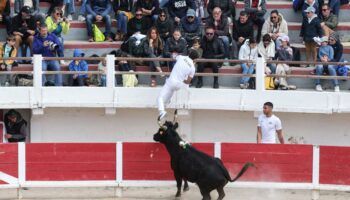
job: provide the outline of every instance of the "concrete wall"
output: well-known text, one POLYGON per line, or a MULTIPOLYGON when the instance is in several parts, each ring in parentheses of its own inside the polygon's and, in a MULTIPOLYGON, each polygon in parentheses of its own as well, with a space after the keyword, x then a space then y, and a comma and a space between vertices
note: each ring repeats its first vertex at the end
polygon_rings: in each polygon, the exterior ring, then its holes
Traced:
MULTIPOLYGON (((31 124, 31 142, 107 142, 124 141, 143 142, 152 141, 152 136, 157 130, 157 125, 156 121, 157 113, 155 109, 117 109, 116 115, 105 115, 105 109, 80 108, 50 108, 45 110, 44 115, 32 115, 31 124)), ((253 117, 259 114, 252 112, 194 110, 192 111, 182 111, 179 113, 180 133, 186 134, 185 138, 192 142, 241 142, 254 143, 256 140, 256 133, 257 119, 253 117)), ((350 126, 348 122, 350 114, 311 114, 289 113, 275 113, 281 118, 285 135, 285 140, 291 137, 295 137, 297 142, 301 143, 327 145, 335 145, 344 146, 348 145, 350 133, 350 126)), ((170 113, 168 117, 170 121, 172 117, 170 113)))

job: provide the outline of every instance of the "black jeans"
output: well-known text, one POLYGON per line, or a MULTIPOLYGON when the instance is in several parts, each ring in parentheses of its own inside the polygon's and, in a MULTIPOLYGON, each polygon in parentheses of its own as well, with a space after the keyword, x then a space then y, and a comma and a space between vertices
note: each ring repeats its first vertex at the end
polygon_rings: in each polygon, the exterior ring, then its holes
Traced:
POLYGON ((11 32, 11 27, 12 23, 11 22, 11 18, 10 16, 2 15, 2 17, 3 21, 0 23, 5 24, 7 33, 9 35, 11 32))
MULTIPOLYGON (((213 72, 214 73, 218 73, 219 71, 220 66, 219 63, 198 63, 197 72, 200 73, 204 72, 204 69, 207 68, 211 68, 213 72)), ((214 82, 217 82, 218 81, 218 77, 216 76, 214 76, 214 82)), ((202 81, 202 76, 199 76, 198 79, 200 81, 202 81)))
POLYGON ((258 28, 257 36, 256 41, 259 43, 261 39, 261 33, 263 25, 265 21, 266 20, 262 17, 254 17, 256 18, 252 19, 252 21, 258 28))
POLYGON ((73 79, 73 75, 70 75, 68 81, 68 85, 71 86, 85 86, 86 80, 87 79, 82 76, 77 76, 77 78, 75 79, 73 79))

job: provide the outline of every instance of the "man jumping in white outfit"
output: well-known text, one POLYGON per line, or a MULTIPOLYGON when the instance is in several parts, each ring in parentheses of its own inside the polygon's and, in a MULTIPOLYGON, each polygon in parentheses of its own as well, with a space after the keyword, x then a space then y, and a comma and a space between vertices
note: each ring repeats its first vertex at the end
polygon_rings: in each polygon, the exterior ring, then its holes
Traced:
POLYGON ((163 87, 157 100, 159 113, 159 120, 163 119, 166 116, 165 105, 166 104, 170 103, 170 101, 175 91, 179 90, 179 89, 184 87, 188 87, 192 80, 194 76, 195 72, 195 63, 193 60, 198 58, 199 57, 197 52, 195 51, 190 51, 189 56, 185 56, 179 55, 176 58, 176 62, 173 68, 169 78, 167 79, 165 84, 163 87))

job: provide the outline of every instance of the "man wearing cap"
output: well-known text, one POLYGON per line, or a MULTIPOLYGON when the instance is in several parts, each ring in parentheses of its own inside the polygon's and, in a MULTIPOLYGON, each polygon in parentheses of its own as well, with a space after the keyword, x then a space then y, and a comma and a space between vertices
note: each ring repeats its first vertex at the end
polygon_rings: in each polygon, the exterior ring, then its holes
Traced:
POLYGON ((194 15, 196 14, 195 10, 191 9, 188 9, 186 16, 187 17, 183 17, 180 22, 181 31, 183 32, 183 36, 186 40, 190 47, 192 44, 193 39, 202 37, 201 36, 201 20, 197 17, 194 15))
POLYGON ((337 16, 331 13, 331 8, 329 7, 330 6, 326 4, 322 6, 322 13, 320 17, 321 21, 321 26, 324 32, 325 36, 330 36, 330 34, 334 32, 334 30, 337 26, 338 25, 338 21, 337 16))
POLYGON ((303 21, 300 33, 300 37, 302 37, 305 45, 306 51, 306 60, 308 61, 315 62, 317 57, 316 41, 315 43, 314 38, 315 37, 322 37, 323 35, 323 31, 321 27, 320 20, 315 13, 315 8, 310 6, 305 10, 304 11, 308 17, 303 19, 303 21))
MULTIPOLYGON (((321 46, 320 46, 318 55, 321 62, 331 62, 334 58, 334 52, 333 48, 329 45, 328 44, 328 38, 329 37, 325 36, 321 38, 321 46)), ((318 64, 317 66, 316 64, 316 75, 321 76, 325 73, 331 76, 337 76, 336 70, 337 66, 333 65, 318 64)), ((334 89, 335 93, 340 91, 339 87, 339 83, 337 79, 332 80, 332 81, 334 85, 334 89)), ((316 79, 316 90, 319 91, 323 91, 320 81, 320 79, 316 79)))
POLYGON ((12 34, 15 35, 16 39, 16 48, 18 49, 23 43, 29 46, 31 50, 34 37, 37 24, 36 23, 35 17, 31 15, 32 11, 32 9, 27 6, 23 6, 19 14, 15 16, 12 20, 12 34))

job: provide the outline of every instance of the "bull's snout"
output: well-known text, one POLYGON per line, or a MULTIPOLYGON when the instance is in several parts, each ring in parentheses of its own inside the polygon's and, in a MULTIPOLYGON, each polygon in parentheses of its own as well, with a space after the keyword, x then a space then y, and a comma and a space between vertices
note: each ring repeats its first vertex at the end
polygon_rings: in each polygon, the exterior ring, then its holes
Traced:
POLYGON ((158 133, 154 134, 153 139, 154 141, 159 142, 160 140, 160 135, 161 134, 158 133))

